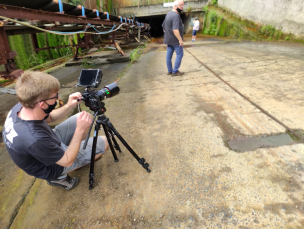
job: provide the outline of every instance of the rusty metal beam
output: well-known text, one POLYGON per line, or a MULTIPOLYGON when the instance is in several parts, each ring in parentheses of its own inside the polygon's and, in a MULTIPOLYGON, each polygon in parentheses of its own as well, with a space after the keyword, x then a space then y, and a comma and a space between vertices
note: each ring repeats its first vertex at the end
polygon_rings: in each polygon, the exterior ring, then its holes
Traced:
POLYGON ((17 7, 8 5, 4 5, 0 4, 0 15, 6 17, 10 18, 14 18, 30 20, 40 20, 58 23, 82 24, 87 24, 89 23, 93 25, 119 25, 122 23, 118 22, 113 22, 106 20, 102 20, 90 18, 87 18, 76 16, 64 14, 60 14, 52 12, 45 11, 25 8, 17 7))
POLYGON ((39 33, 43 32, 39 30, 26 28, 26 29, 10 30, 6 30, 6 35, 8 36, 17 35, 30 34, 39 33))
POLYGON ((31 34, 31 38, 34 49, 36 52, 36 49, 40 48, 39 47, 39 46, 36 34, 31 34))
POLYGON ((7 59, 5 54, 9 52, 10 52, 9 44, 7 38, 6 33, 3 26, 1 27, 0 28, 0 54, 1 64, 7 64, 7 59))
MULTIPOLYGON (((118 26, 122 23, 114 19, 111 21, 107 19, 101 19, 96 17, 92 18, 89 18, 85 16, 80 16, 65 14, 61 11, 60 13, 20 7, 9 5, 0 4, 0 15, 7 18, 21 19, 28 20, 32 22, 40 22, 39 28, 42 23, 49 22, 56 25, 50 28, 44 27, 50 30, 56 29, 63 30, 75 30, 79 28, 58 28, 57 26, 64 24, 74 24, 83 25, 85 29, 87 24, 96 25, 94 26, 107 25, 111 26, 115 25, 118 26)), ((91 34, 85 34, 84 41, 81 40, 79 34, 77 34, 78 40, 78 45, 71 45, 52 47, 39 48, 37 40, 36 33, 41 33, 41 31, 33 28, 14 28, 6 22, 0 21, 0 64, 5 66, 6 72, 1 72, 0 76, 12 78, 18 78, 22 74, 23 70, 21 69, 16 70, 16 66, 13 58, 17 55, 15 51, 11 51, 9 45, 7 37, 8 35, 27 34, 31 34, 33 45, 35 51, 57 48, 75 47, 74 60, 78 59, 78 49, 81 47, 89 48, 91 44, 91 34), (8 25, 7 32, 5 30, 3 26, 8 25)), ((126 31, 120 31, 125 35, 125 39, 129 42, 133 34, 129 29, 130 24, 128 25, 123 25, 126 31)), ((116 35, 113 30, 112 35, 112 40, 110 43, 115 43, 116 35)), ((115 44, 120 53, 124 54, 118 44, 115 44)), ((117 37, 122 38, 118 32, 117 37)), ((133 29, 134 34, 135 29, 133 29)))
POLYGON ((23 73, 24 71, 22 69, 19 69, 15 70, 9 73, 7 72, 0 72, 0 76, 6 79, 16 79, 20 77, 23 73))

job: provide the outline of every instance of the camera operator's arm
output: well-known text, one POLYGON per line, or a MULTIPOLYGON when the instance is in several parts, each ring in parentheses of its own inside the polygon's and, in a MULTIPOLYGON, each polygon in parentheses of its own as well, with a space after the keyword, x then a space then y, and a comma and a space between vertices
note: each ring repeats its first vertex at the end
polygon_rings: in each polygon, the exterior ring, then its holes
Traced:
POLYGON ((63 156, 56 164, 60 165, 64 167, 68 167, 72 165, 75 159, 76 158, 80 148, 81 142, 83 140, 83 136, 88 130, 92 122, 92 116, 87 112, 84 111, 80 113, 79 114, 77 118, 77 123, 75 131, 72 139, 63 156))
POLYGON ((67 104, 66 104, 62 107, 59 108, 52 111, 49 116, 45 121, 48 123, 54 122, 61 119, 66 115, 67 115, 69 111, 70 111, 76 106, 78 102, 77 99, 81 99, 82 97, 81 93, 79 92, 78 92, 71 94, 69 97, 67 104))

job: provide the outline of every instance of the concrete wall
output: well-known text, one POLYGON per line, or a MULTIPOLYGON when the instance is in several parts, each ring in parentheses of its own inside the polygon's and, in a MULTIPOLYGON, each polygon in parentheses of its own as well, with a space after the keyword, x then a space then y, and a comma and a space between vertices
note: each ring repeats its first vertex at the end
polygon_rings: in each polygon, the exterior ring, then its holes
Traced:
POLYGON ((277 29, 281 30, 285 33, 291 33, 298 36, 304 36, 304 0, 218 0, 219 6, 228 9, 242 17, 242 18, 250 20, 262 25, 272 25, 277 29))
POLYGON ((188 14, 183 18, 184 28, 184 33, 188 34, 192 34, 193 30, 193 26, 191 26, 191 18, 199 17, 198 18, 200 23, 199 28, 198 34, 199 33, 201 33, 203 28, 204 13, 200 12, 192 12, 188 14))
MULTIPOLYGON (((118 8, 121 7, 127 7, 136 6, 136 8, 139 4, 140 8, 142 6, 153 5, 166 3, 170 2, 174 2, 174 0, 113 0, 113 3, 114 7, 118 8)), ((206 0, 184 0, 185 4, 187 2, 203 2, 206 0)))
MULTIPOLYGON (((172 7, 163 7, 163 4, 157 4, 155 5, 144 5, 128 7, 123 7, 117 8, 117 14, 121 16, 125 16, 129 17, 131 15, 136 15, 136 17, 159 15, 167 14, 171 9, 172 11, 172 7)), ((203 7, 207 5, 208 0, 203 0, 199 1, 189 1, 185 2, 184 9, 185 12, 188 7, 191 7, 191 11, 193 12, 197 11, 201 11, 203 7)), ((172 2, 174 1, 169 1, 172 2)))

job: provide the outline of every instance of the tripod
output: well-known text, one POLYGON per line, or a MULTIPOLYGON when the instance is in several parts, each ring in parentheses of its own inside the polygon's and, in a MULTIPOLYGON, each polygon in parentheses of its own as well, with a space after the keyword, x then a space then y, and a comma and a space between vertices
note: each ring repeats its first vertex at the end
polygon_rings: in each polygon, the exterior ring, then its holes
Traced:
MULTIPOLYGON (((145 163, 145 159, 143 158, 139 158, 139 157, 122 137, 114 127, 110 121, 104 114, 106 110, 104 106, 104 103, 100 103, 102 104, 101 110, 100 108, 96 113, 95 111, 95 117, 96 117, 97 114, 97 119, 95 123, 95 126, 93 142, 91 157, 90 167, 89 180, 89 190, 93 189, 94 185, 94 165, 96 152, 96 148, 98 133, 100 129, 101 124, 102 126, 104 131, 110 147, 115 162, 118 162, 119 160, 115 152, 114 148, 119 151, 121 154, 121 150, 114 136, 116 136, 142 166, 143 168, 147 170, 147 172, 152 172, 149 168, 149 164, 145 163), (114 144, 113 148, 112 140, 114 144)), ((86 146, 86 144, 89 137, 90 131, 89 132, 86 141, 84 145, 84 149, 86 146)), ((92 125, 93 125, 95 118, 94 118, 92 125)))

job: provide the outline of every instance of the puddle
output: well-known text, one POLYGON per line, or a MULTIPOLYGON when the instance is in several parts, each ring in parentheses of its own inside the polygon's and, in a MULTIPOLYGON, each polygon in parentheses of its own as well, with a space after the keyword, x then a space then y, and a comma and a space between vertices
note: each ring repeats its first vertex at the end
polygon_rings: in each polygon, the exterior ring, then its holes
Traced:
POLYGON ((259 148, 270 148, 282 146, 287 145, 297 144, 298 142, 294 140, 293 139, 289 134, 285 133, 281 134, 268 136, 254 136, 242 137, 234 139, 227 141, 229 148, 235 151, 240 152, 253 151, 259 148))

